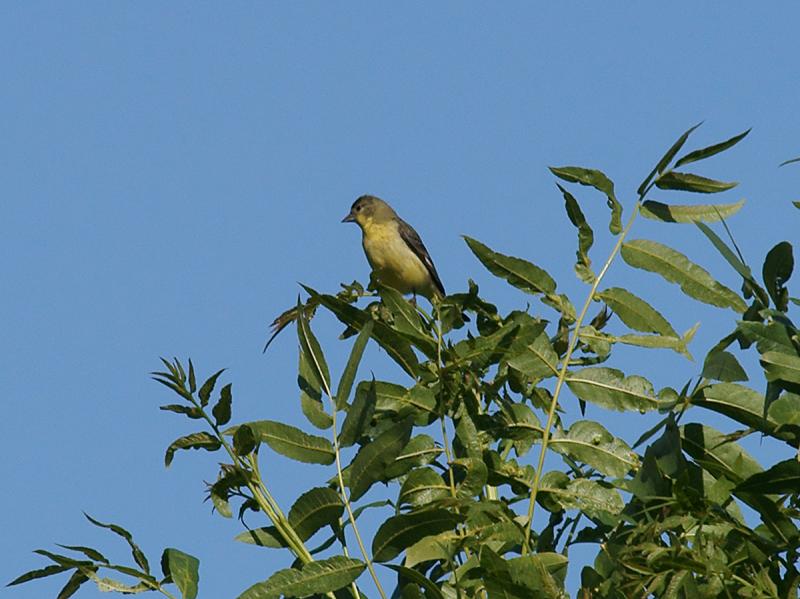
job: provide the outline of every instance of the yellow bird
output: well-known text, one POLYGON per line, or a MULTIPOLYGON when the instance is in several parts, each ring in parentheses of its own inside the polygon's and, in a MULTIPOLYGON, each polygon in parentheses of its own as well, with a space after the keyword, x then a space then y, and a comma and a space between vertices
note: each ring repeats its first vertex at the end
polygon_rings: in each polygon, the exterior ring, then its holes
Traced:
POLYGON ((384 201, 374 196, 365 195, 358 198, 353 204, 349 213, 341 222, 355 222, 362 229, 362 244, 374 276, 380 283, 391 287, 402 293, 420 294, 432 301, 441 299, 446 293, 429 254, 417 232, 397 215, 395 211, 384 201))

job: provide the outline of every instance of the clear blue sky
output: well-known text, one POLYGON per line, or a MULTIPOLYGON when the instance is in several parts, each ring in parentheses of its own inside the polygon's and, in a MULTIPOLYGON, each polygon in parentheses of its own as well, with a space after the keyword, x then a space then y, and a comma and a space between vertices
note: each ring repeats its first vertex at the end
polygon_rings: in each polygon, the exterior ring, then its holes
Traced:
MULTIPOLYGON (((215 478, 215 456, 182 452, 167 471, 162 456, 169 441, 192 430, 182 418, 157 410, 173 398, 147 377, 161 355, 191 356, 202 373, 228 366, 237 420, 272 418, 304 426, 297 397, 295 336, 287 332, 262 356, 267 322, 296 299, 298 280, 327 292, 368 274, 356 227, 338 223, 356 196, 369 192, 387 198, 424 238, 448 290, 464 290, 469 276, 503 308, 523 307, 531 299, 493 279, 472 256, 459 236, 468 233, 500 251, 529 258, 551 272, 578 303, 586 291, 571 274, 576 240, 547 166, 571 164, 600 168, 615 180, 620 198, 630 208, 634 188, 679 133, 705 119, 691 146, 708 145, 753 126, 752 135, 732 152, 698 167, 704 174, 742 181, 720 200, 749 202, 730 224, 754 271, 773 242, 797 239, 800 168, 776 165, 800 154, 798 3, 683 3, 648 7, 632 3, 423 3, 395 5, 370 3, 24 2, 0 4, 0 132, 0 303, 3 343, 0 380, 4 396, 0 546, 2 583, 45 562, 29 550, 59 543, 94 545, 123 560, 127 552, 82 519, 81 511, 127 526, 154 559, 164 546, 176 546, 201 558, 201 598, 231 597, 290 561, 285 555, 232 542, 240 527, 213 514, 203 501, 204 481, 215 478)), ((631 274, 621 264, 609 275, 609 284, 632 285, 663 311, 681 331, 703 321, 692 350, 699 357, 733 326, 733 316, 690 302, 654 276, 631 274)), ((694 229, 640 222, 632 235, 672 243, 736 288, 736 277, 694 229)), ((331 471, 275 458, 266 467, 268 479, 287 508, 302 490, 327 478, 331 471)), ((677 386, 702 367, 673 355, 624 353, 628 369, 677 386)), ((576 192, 597 232, 596 263, 608 248, 605 202, 585 189, 576 192)), ((632 441, 653 418, 604 414, 591 407, 589 414, 632 441)), ((335 341, 341 326, 322 317, 314 322, 336 372, 348 345, 335 341)), ((54 597, 63 577, 2 591, 11 598, 54 597)), ((386 378, 404 379, 373 350, 367 365, 386 378)), ((757 441, 748 446, 756 455, 774 460, 757 441)), ((79 597, 106 597, 88 586, 79 597)))

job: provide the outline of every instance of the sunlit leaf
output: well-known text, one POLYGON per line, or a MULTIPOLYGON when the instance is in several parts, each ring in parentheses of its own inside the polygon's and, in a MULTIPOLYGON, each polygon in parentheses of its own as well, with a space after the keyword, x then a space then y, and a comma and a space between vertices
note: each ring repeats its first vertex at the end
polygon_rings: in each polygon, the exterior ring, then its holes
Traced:
POLYGON ((596 296, 608 305, 627 326, 635 330, 648 333, 656 333, 667 336, 678 337, 677 333, 667 320, 656 310, 645 301, 626 289, 616 287, 612 287, 597 293, 596 296))
POLYGON ((692 132, 699 127, 701 123, 698 123, 682 134, 673 144, 659 161, 644 181, 640 185, 637 190, 637 193, 642 196, 649 183, 656 174, 662 173, 677 154, 683 146, 692 132))
POLYGON ((425 467, 412 470, 406 478, 401 487, 398 499, 398 503, 402 505, 405 504, 415 506, 421 506, 429 504, 436 500, 450 495, 450 487, 443 479, 441 475, 431 468, 425 467))
POLYGON ((745 200, 743 199, 738 202, 728 204, 684 205, 667 204, 650 200, 643 203, 640 212, 643 217, 653 220, 672 223, 692 223, 700 221, 709 222, 716 222, 737 213, 744 205, 745 200))
POLYGON ((679 285, 682 291, 691 297, 699 301, 720 307, 730 308, 739 313, 743 313, 747 307, 743 300, 734 292, 712 278, 710 274, 698 265, 692 262, 683 254, 669 247, 654 241, 641 239, 628 241, 622 245, 621 256, 631 266, 658 274, 668 281, 679 285))
POLYGON ((623 477, 629 472, 637 467, 639 462, 638 457, 624 441, 611 435, 600 423, 583 420, 573 423, 566 432, 556 431, 551 438, 550 445, 554 451, 571 457, 576 460, 587 464, 606 475, 619 478, 623 477))
POLYGON ((703 366, 702 376, 711 379, 726 382, 746 381, 748 378, 745 372, 734 355, 727 351, 714 351, 708 354, 703 366))
POLYGON ((300 342, 301 350, 306 356, 310 371, 316 379, 316 381, 321 388, 329 390, 331 388, 330 381, 330 375, 327 363, 318 340, 311 330, 310 323, 306 317, 298 298, 298 312, 297 325, 298 337, 300 342))
POLYGON ((464 235, 465 240, 472 251, 485 267, 494 275, 504 279, 513 286, 528 293, 537 294, 554 294, 556 289, 556 283, 548 273, 534 264, 520 258, 504 255, 494 251, 478 241, 464 235))
POLYGON ((781 380, 789 383, 800 384, 800 356, 774 351, 769 351, 761 355, 760 362, 765 371, 766 377, 769 381, 781 380))
POLYGON ((624 373, 616 369, 601 367, 589 367, 568 374, 566 382, 572 392, 582 400, 599 405, 605 408, 619 411, 634 410, 642 412, 657 409, 661 402, 655 394, 652 383, 642 377, 634 375, 625 378, 624 373))
POLYGON ((252 430, 257 440, 264 442, 278 453, 295 460, 307 463, 328 464, 334 463, 335 455, 332 444, 325 438, 314 435, 310 435, 295 427, 271 420, 263 420, 246 423, 252 430))
POLYGON ((198 593, 199 573, 199 560, 192 556, 174 548, 169 548, 164 550, 161 560, 162 570, 165 576, 169 577, 176 585, 180 591, 183 599, 195 599, 198 593))
POLYGON ((247 530, 235 536, 235 540, 248 544, 253 544, 259 546, 271 548, 281 548, 288 545, 275 526, 270 526, 247 530))
POLYGON ((299 352, 299 361, 297 382, 300 389, 300 398, 301 410, 311 424, 320 429, 328 429, 332 424, 332 417, 325 410, 322 400, 322 388, 319 382, 318 377, 314 375, 312 367, 309 363, 309 358, 307 353, 301 348, 299 352))
POLYGON ((239 595, 238 599, 278 599, 283 596, 288 597, 302 597, 327 593, 338 590, 356 580, 366 567, 365 563, 359 560, 342 556, 337 556, 326 559, 303 564, 302 569, 294 568, 283 569, 276 572, 266 581, 257 583, 239 595))

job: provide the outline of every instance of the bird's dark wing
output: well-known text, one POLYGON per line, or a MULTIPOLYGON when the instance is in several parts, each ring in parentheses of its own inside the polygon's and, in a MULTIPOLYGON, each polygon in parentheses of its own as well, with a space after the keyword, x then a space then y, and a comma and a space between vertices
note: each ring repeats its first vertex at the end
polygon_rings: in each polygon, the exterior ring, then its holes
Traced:
POLYGON ((407 245, 421 261, 428 271, 435 286, 442 295, 446 295, 444 288, 431 258, 418 233, 407 223, 398 217, 398 229, 401 237, 407 245))

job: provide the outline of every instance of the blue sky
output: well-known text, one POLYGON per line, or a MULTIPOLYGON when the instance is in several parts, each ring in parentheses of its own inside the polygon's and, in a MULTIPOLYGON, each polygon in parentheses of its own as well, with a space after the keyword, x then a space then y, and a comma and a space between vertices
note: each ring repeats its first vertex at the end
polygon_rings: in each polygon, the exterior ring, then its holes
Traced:
MULTIPOLYGON (((0 4, 1 127, 0 162, 0 310, 4 338, 0 376, 4 397, 0 555, 3 582, 45 562, 29 551, 59 543, 94 545, 126 560, 125 552, 83 519, 81 511, 127 526, 154 559, 164 546, 176 546, 201 558, 201 597, 231 597, 289 562, 288 556, 232 542, 240 527, 211 513, 202 482, 215 478, 215 456, 179 453, 169 471, 163 468, 163 450, 175 437, 192 431, 186 421, 156 409, 173 398, 147 378, 161 355, 191 356, 202 373, 228 366, 237 420, 270 418, 305 426, 297 401, 295 336, 286 333, 262 356, 267 322, 296 299, 298 281, 329 292, 356 278, 366 283, 368 271, 355 226, 338 223, 356 196, 369 192, 386 198, 421 234, 449 291, 463 290, 471 276, 487 296, 506 309, 525 307, 530 299, 483 271, 459 236, 467 233, 501 252, 527 257, 549 271, 578 304, 586 291, 571 273, 576 239, 547 166, 572 164, 602 169, 616 181, 619 197, 629 210, 636 186, 672 141, 689 126, 704 120, 689 146, 706 146, 753 126, 752 134, 731 152, 697 167, 703 174, 742 182, 719 201, 748 200, 730 226, 755 272, 773 243, 796 239, 800 169, 776 165, 800 154, 797 3, 726 4, 678 2, 658 7, 627 3, 511 3, 490 7, 473 3, 289 3, 19 2, 0 4)), ((618 264, 607 281, 640 291, 681 330, 703 322, 692 348, 697 358, 733 327, 733 316, 688 301, 666 283, 618 264)), ((638 222, 632 234, 677 246, 731 287, 739 285, 734 274, 693 228, 638 222)), ((676 356, 625 351, 616 364, 677 387, 702 367, 676 356)), ((266 469, 267 479, 287 508, 302 490, 327 478, 330 471, 274 457, 266 469)), ((575 191, 599 238, 592 257, 601 264, 609 247, 603 199, 583 188, 575 191)), ((589 414, 631 441, 653 421, 650 417, 609 415, 590 408, 589 414)), ((327 317, 314 320, 335 372, 350 345, 335 341, 341 327, 327 317)), ((4 592, 18 598, 54 596, 64 580, 48 579, 4 592)), ((362 370, 402 382, 402 375, 371 349, 362 370)), ((747 446, 761 459, 775 459, 771 444, 747 446)), ((575 554, 571 585, 578 577, 581 554, 575 554)), ((102 596, 87 586, 80 597, 102 596)))

